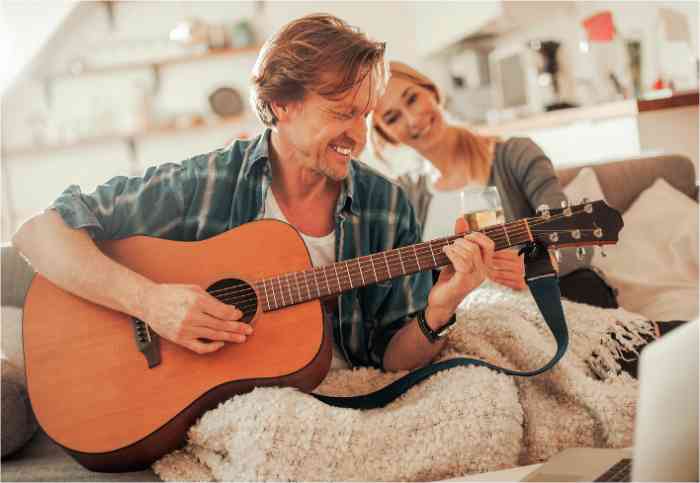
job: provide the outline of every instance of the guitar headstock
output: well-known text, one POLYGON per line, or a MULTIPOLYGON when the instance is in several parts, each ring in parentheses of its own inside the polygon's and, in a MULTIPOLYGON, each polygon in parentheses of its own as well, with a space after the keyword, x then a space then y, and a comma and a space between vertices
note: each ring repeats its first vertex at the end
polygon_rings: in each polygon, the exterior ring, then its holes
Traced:
POLYGON ((529 228, 535 241, 550 248, 558 248, 572 246, 582 246, 615 244, 618 240, 618 235, 624 224, 620 213, 606 204, 604 200, 599 200, 557 209, 542 210, 539 215, 528 219, 529 228))

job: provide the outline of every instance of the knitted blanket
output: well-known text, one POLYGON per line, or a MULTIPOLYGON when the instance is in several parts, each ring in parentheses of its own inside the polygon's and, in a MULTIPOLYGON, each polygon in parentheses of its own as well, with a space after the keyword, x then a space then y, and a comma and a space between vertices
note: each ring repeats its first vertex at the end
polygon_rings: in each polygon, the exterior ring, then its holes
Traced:
MULTIPOLYGON (((609 310, 563 301, 570 332, 569 351, 551 371, 528 379, 506 376, 482 367, 459 367, 441 372, 408 391, 400 399, 381 409, 363 411, 330 407, 312 397, 292 388, 259 388, 250 393, 234 397, 205 414, 190 430, 186 447, 163 457, 152 468, 165 481, 300 480, 425 481, 496 470, 540 462, 567 447, 631 447, 637 382, 625 373, 619 374, 615 357, 641 343, 641 335, 651 335, 651 327, 641 317, 621 309, 609 310)), ((556 344, 528 291, 516 292, 488 283, 468 296, 460 307, 458 326, 452 331, 440 359, 458 356, 480 358, 505 367, 521 370, 540 368, 554 355, 556 344)), ((332 370, 316 392, 337 395, 365 394, 387 384, 406 373, 383 373, 374 369, 332 370)))

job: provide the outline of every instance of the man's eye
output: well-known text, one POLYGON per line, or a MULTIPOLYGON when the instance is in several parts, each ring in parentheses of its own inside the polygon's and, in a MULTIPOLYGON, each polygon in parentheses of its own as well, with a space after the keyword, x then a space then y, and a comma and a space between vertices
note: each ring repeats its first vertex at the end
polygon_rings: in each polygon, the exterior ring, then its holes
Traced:
POLYGON ((348 120, 354 117, 355 116, 351 113, 335 112, 335 116, 339 118, 339 119, 348 120))

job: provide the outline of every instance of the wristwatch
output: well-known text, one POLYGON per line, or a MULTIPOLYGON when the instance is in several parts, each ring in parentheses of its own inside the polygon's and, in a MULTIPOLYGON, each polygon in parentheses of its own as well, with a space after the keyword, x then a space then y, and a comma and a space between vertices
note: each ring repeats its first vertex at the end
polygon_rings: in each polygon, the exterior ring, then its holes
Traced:
POLYGON ((456 312, 449 318, 447 322, 436 331, 429 326, 426 320, 425 315, 427 308, 419 311, 417 314, 418 325, 425 336, 431 343, 434 343, 446 335, 453 327, 456 322, 456 312))

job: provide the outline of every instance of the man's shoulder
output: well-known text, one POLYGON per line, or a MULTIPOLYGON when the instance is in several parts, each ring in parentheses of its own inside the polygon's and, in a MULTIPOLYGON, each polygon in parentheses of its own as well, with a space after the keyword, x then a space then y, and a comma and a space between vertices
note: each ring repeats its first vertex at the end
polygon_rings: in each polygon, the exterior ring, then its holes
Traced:
POLYGON ((252 147, 257 138, 250 139, 235 139, 224 146, 215 149, 211 151, 198 154, 193 156, 181 163, 185 165, 190 164, 206 170, 210 169, 212 165, 216 168, 224 168, 228 169, 234 166, 241 165, 245 158, 247 153, 252 147))

